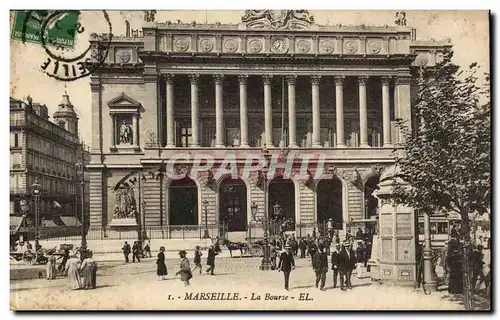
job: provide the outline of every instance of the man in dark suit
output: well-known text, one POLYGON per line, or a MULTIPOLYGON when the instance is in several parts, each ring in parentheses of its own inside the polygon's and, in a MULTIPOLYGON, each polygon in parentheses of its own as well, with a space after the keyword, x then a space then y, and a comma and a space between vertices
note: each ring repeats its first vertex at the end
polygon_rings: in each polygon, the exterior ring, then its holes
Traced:
POLYGON ((352 289, 351 281, 351 277, 352 271, 356 266, 356 257, 355 253, 352 249, 350 242, 344 242, 344 247, 341 251, 339 257, 339 266, 341 286, 341 290, 345 291, 346 287, 352 289))
POLYGON ((282 270, 284 274, 285 286, 285 290, 289 291, 289 282, 290 272, 295 269, 295 266, 293 254, 290 246, 285 246, 286 251, 281 254, 278 266, 278 272, 282 270))
POLYGON ((336 288, 337 286, 337 281, 339 273, 339 258, 341 246, 338 242, 338 244, 336 244, 335 248, 331 256, 331 261, 333 273, 333 283, 334 283, 333 287, 336 288))
POLYGON ((328 257, 326 253, 325 254, 325 249, 323 244, 319 244, 318 251, 314 254, 313 259, 313 268, 316 274, 316 288, 318 288, 318 285, 321 280, 321 285, 320 289, 323 291, 327 290, 325 289, 326 275, 328 271, 328 257))
POLYGON ((122 249, 125 259, 125 263, 129 263, 129 255, 131 252, 131 248, 129 244, 128 244, 126 240, 122 249))

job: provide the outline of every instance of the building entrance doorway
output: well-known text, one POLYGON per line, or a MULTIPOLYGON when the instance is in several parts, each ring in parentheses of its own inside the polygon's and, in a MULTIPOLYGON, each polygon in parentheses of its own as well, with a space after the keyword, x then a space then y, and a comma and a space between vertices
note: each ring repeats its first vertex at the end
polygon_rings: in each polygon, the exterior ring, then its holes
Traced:
POLYGON ((240 179, 235 179, 227 178, 222 181, 219 188, 220 202, 220 213, 219 211, 220 222, 226 224, 228 232, 241 231, 247 231, 247 192, 245 183, 240 179))
POLYGON ((342 182, 338 178, 334 177, 333 179, 324 179, 319 182, 317 186, 316 199, 317 197, 317 223, 326 225, 329 219, 332 219, 333 225, 335 230, 339 230, 343 229, 343 217, 342 194, 342 182))
POLYGON ((199 225, 198 216, 198 192, 197 187, 194 181, 188 178, 177 180, 173 180, 169 187, 169 225, 199 225))

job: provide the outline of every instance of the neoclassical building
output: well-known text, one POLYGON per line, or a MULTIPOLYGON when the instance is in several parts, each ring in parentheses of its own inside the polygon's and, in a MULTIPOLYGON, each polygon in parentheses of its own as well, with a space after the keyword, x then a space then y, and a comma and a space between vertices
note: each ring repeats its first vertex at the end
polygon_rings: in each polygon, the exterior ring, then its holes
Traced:
MULTIPOLYGON (((276 206, 304 235, 331 217, 338 228, 345 231, 347 222, 371 218, 379 212, 378 201, 372 194, 394 160, 393 151, 398 148, 402 138, 395 124, 397 117, 412 123, 412 99, 416 92, 412 70, 416 66, 434 67, 444 49, 451 47, 450 41, 417 41, 416 32, 403 21, 393 26, 337 26, 317 25, 309 12, 302 10, 247 10, 239 24, 157 23, 149 15, 142 28, 142 35, 113 36, 104 62, 91 77, 92 109, 92 153, 89 167, 91 226, 111 232, 133 228, 137 223, 164 230, 161 236, 173 239, 181 226, 190 226, 188 236, 200 237, 206 221, 212 226, 225 224, 228 232, 246 232, 252 218, 252 204, 257 205, 257 216, 263 216, 266 201, 271 217, 276 206), (254 170, 247 179, 243 174, 246 158, 264 155, 282 162, 293 158, 291 179, 283 179, 279 169, 272 178, 262 181, 262 173, 254 170), (219 168, 227 169, 227 156, 232 158, 236 176, 216 174, 219 168), (175 179, 160 174, 162 166, 174 163, 173 172, 185 178, 175 179), (309 157, 307 179, 295 178, 304 157, 309 157), (210 155, 214 165, 203 167, 208 163, 199 155, 210 155), (333 175, 333 179, 322 179, 327 174, 333 175)), ((108 39, 95 34, 91 39, 94 48, 108 45, 108 39)))

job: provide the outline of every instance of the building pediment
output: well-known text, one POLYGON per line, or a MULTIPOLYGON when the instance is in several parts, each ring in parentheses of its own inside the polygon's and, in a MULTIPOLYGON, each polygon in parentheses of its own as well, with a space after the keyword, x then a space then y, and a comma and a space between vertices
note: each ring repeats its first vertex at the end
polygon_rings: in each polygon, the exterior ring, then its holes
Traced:
POLYGON ((116 112, 120 113, 127 112, 137 112, 141 104, 140 102, 136 100, 124 93, 122 93, 116 97, 107 102, 111 112, 116 112))

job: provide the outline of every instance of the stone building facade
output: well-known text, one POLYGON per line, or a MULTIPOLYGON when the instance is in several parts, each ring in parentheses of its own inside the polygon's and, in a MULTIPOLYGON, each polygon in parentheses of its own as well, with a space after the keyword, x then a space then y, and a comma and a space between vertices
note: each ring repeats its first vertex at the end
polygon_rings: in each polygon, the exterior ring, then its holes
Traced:
MULTIPOLYGON (((141 36, 113 36, 104 62, 91 77, 93 139, 90 166, 90 222, 93 227, 111 230, 123 230, 140 224, 165 229, 164 237, 171 237, 176 226, 203 227, 206 218, 209 225, 227 225, 230 232, 246 232, 253 217, 251 207, 257 205, 257 216, 264 215, 266 203, 271 216, 279 209, 285 217, 292 220, 292 229, 307 225, 309 231, 331 218, 339 229, 346 231, 348 222, 368 219, 378 215, 380 206, 372 194, 378 187, 379 179, 394 161, 393 151, 398 148, 402 138, 394 124, 397 117, 412 122, 412 100, 416 92, 412 70, 417 66, 434 67, 444 49, 451 47, 449 41, 416 41, 416 30, 406 26, 317 26, 308 11, 286 10, 247 10, 240 24, 157 23, 149 21, 144 23, 141 36), (268 158, 292 164, 292 179, 283 179, 280 170, 262 184, 262 172, 255 170, 244 178, 245 163, 255 165, 251 156, 268 158), (309 156, 306 176, 298 178, 297 171, 309 156), (174 179, 163 173, 163 167, 184 179, 174 179), (224 161, 234 158, 233 166, 224 161), (324 179, 327 174, 333 175, 333 179, 324 179)), ((107 45, 109 40, 95 34, 91 39, 94 49, 107 45)), ((193 238, 202 234, 194 232, 193 238)))
POLYGON ((27 200, 31 208, 26 216, 34 222, 34 207, 31 200, 32 186, 36 180, 40 185, 41 194, 39 205, 40 219, 50 221, 55 217, 64 216, 74 216, 81 211, 78 206, 79 199, 80 182, 75 165, 78 157, 78 151, 82 148, 78 136, 78 118, 67 94, 64 94, 57 110, 53 115, 53 121, 49 121, 48 107, 31 101, 25 102, 11 98, 10 105, 10 215, 21 217, 23 213, 21 204, 23 199, 27 200))

